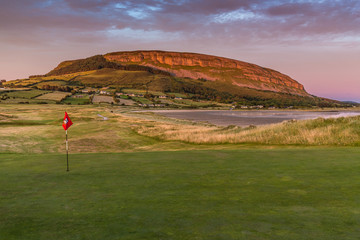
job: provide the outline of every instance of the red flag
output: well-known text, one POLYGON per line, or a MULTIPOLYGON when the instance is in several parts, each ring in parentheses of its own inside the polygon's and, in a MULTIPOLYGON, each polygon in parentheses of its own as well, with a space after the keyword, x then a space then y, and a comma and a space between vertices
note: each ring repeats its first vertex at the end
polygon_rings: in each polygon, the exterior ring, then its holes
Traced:
POLYGON ((64 129, 65 130, 66 130, 73 124, 66 111, 65 113, 64 120, 62 125, 64 129))

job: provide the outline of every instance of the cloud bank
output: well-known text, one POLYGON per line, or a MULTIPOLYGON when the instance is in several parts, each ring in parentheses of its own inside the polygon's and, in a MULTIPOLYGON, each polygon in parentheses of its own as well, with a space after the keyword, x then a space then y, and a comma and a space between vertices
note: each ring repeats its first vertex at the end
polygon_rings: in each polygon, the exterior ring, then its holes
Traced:
MULTIPOLYGON (((290 1, 278 0, 274 1, 242 0, 184 0, 180 1, 162 0, 136 0, 132 1, 96 0, 51 0, 45 1, 23 0, 8 1, 0 8, 0 41, 4 43, 22 44, 38 42, 42 44, 53 37, 57 37, 65 41, 72 41, 85 35, 88 42, 96 41, 100 38, 111 38, 116 31, 121 33, 125 31, 134 32, 173 34, 186 39, 217 38, 230 43, 236 41, 244 44, 258 42, 273 41, 283 43, 290 43, 315 40, 330 43, 334 42, 348 44, 359 41, 360 35, 360 1, 340 1, 334 0, 326 1, 306 0, 290 1)), ((141 34, 137 38, 142 39, 141 34)))

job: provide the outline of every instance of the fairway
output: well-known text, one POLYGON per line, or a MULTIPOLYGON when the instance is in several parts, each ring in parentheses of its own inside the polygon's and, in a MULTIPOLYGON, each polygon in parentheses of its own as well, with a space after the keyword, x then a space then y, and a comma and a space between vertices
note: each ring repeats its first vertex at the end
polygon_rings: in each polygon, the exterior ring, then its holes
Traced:
POLYGON ((70 154, 70 172, 66 173, 66 159, 64 154, 0 154, 0 240, 25 239, 108 239, 222 239, 226 240, 237 239, 292 239, 327 239, 359 239, 360 233, 360 150, 356 148, 290 148, 286 149, 266 149, 160 152, 114 153, 70 154))

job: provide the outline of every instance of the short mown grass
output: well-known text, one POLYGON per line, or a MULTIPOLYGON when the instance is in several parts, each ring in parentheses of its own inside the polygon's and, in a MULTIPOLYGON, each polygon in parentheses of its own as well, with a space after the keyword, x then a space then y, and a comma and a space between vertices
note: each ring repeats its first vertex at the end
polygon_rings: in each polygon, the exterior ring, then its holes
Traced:
POLYGON ((357 239, 360 235, 360 191, 358 185, 360 181, 360 150, 355 148, 341 148, 302 149, 204 151, 155 152, 104 154, 70 154, 70 172, 66 172, 66 159, 64 154, 37 154, 33 155, 11 154, 0 154, 0 239, 54 240, 61 239, 220 239, 228 240, 239 239, 307 240, 312 239, 320 240, 357 239))

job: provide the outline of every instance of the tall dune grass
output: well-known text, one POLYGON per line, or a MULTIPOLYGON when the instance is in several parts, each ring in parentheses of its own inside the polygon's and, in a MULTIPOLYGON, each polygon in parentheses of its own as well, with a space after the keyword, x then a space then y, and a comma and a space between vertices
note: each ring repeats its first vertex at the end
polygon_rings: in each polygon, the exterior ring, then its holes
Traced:
POLYGON ((180 123, 179 124, 166 122, 154 124, 153 126, 138 125, 135 129, 139 134, 158 138, 164 140, 177 140, 190 143, 203 144, 245 143, 250 143, 278 145, 288 144, 295 145, 327 145, 350 146, 360 146, 360 116, 355 117, 339 118, 333 118, 327 119, 319 118, 314 120, 290 121, 279 124, 249 128, 244 128, 233 126, 225 127, 192 125, 180 123))

